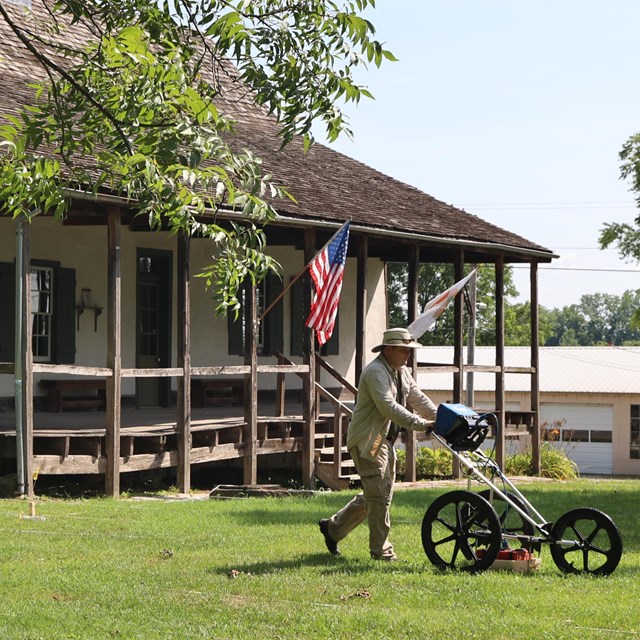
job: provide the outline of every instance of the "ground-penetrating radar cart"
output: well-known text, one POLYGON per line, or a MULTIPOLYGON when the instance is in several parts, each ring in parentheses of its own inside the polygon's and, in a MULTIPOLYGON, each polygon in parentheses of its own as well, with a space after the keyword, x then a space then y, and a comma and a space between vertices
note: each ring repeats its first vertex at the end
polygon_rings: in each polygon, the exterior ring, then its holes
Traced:
POLYGON ((459 460, 462 472, 488 487, 482 491, 456 490, 440 496, 428 508, 422 521, 422 541, 425 552, 430 561, 439 568, 476 572, 488 569, 504 551, 517 545, 530 554, 539 553, 543 544, 548 544, 555 564, 563 573, 611 574, 619 564, 622 553, 622 540, 617 527, 608 515, 597 509, 586 507, 572 509, 553 522, 547 521, 503 473, 495 461, 478 449, 492 428, 500 428, 494 413, 480 414, 462 404, 441 404, 438 409, 434 437, 459 460))

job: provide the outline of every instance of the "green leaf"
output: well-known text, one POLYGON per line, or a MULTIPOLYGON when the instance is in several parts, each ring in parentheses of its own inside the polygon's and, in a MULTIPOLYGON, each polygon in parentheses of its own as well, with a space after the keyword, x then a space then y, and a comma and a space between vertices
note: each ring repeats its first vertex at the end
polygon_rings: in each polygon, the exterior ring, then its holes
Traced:
POLYGON ((299 137, 305 152, 312 146, 315 121, 325 126, 329 141, 351 133, 340 104, 373 97, 369 90, 356 84, 353 71, 363 59, 378 64, 396 59, 373 40, 374 26, 361 14, 374 0, 350 0, 341 8, 331 0, 297 2, 238 0, 229 3, 120 0, 116 12, 113 3, 57 0, 49 7, 60 24, 74 23, 92 25, 83 41, 74 42, 73 50, 61 48, 53 54, 34 37, 32 45, 51 58, 62 62, 63 77, 50 67, 52 83, 34 83, 31 89, 39 99, 8 118, 0 129, 2 149, 11 151, 0 156, 0 191, 7 215, 18 216, 41 205, 63 216, 66 205, 60 189, 67 182, 96 194, 104 190, 133 199, 137 215, 145 216, 152 228, 169 228, 173 234, 180 230, 215 238, 216 254, 208 276, 217 310, 235 309, 238 289, 244 279, 260 279, 273 265, 266 253, 266 235, 256 228, 217 227, 213 218, 219 205, 234 207, 250 221, 266 225, 278 215, 269 198, 295 199, 284 186, 275 184, 258 155, 238 144, 229 112, 243 114, 246 109, 265 108, 278 122, 282 147, 299 137), (61 181, 59 164, 29 156, 45 145, 64 159, 66 181, 61 181), (228 59, 235 59, 237 70, 229 68, 228 59))

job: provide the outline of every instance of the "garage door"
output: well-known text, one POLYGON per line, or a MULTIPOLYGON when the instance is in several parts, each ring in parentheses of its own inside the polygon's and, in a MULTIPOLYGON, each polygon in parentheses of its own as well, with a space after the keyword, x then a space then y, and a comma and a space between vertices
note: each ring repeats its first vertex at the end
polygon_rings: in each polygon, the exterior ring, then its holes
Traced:
POLYGON ((559 432, 559 444, 576 464, 582 474, 602 474, 609 475, 613 473, 613 445, 612 441, 613 419, 613 405, 582 405, 552 404, 542 403, 540 409, 541 425, 546 424, 547 428, 557 428, 559 432))

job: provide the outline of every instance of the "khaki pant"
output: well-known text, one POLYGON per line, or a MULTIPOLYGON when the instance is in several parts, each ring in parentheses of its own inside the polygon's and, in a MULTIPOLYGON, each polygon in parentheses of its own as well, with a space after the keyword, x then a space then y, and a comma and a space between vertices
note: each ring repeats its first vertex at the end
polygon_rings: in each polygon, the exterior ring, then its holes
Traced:
POLYGON ((362 482, 363 491, 356 496, 344 507, 329 519, 328 534, 336 541, 342 540, 357 526, 367 519, 369 530, 369 545, 372 556, 384 556, 393 555, 393 547, 388 540, 390 528, 390 512, 396 469, 396 453, 394 447, 386 440, 381 447, 375 461, 360 456, 357 448, 350 449, 350 453, 362 482))

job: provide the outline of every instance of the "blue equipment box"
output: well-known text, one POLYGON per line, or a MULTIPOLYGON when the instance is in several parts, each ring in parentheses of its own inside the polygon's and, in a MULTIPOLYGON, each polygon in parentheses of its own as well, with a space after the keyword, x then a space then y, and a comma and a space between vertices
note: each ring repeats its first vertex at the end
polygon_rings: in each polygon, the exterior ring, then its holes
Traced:
POLYGON ((441 403, 438 408, 436 418, 435 433, 444 438, 454 451, 473 451, 479 447, 486 437, 491 425, 487 418, 491 417, 496 418, 491 414, 479 414, 472 409, 462 404, 441 403))

